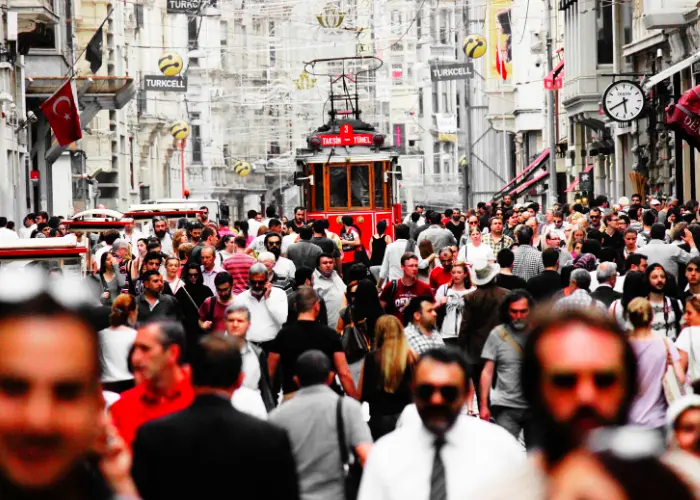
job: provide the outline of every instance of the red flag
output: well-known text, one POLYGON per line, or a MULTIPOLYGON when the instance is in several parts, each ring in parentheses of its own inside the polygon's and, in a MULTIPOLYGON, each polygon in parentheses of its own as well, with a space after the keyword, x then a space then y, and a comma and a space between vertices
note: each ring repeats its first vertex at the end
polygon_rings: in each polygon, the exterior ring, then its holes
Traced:
POLYGON ((505 61, 501 59, 501 51, 500 47, 497 47, 496 58, 496 69, 504 81, 506 80, 508 75, 505 61))
POLYGON ((46 100, 40 107, 47 119, 60 146, 66 146, 82 137, 82 133, 79 114, 77 106, 77 100, 72 81, 69 79, 61 86, 59 90, 46 100))

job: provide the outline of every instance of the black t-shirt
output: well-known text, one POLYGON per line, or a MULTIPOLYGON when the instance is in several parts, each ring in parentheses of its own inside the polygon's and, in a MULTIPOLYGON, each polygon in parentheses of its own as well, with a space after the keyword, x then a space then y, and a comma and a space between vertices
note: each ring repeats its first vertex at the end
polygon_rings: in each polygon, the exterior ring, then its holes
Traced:
POLYGON ((450 230, 458 242, 462 236, 464 232, 465 228, 465 222, 461 221, 457 224, 451 219, 445 225, 446 229, 450 230))
POLYGON ((509 290, 522 289, 526 289, 527 285, 527 282, 518 276, 512 275, 501 274, 499 273, 496 279, 496 284, 500 287, 509 290))
POLYGON ((335 258, 340 257, 340 251, 338 247, 334 241, 328 238, 324 237, 318 237, 314 236, 310 241, 315 244, 321 248, 323 252, 331 255, 335 258))
POLYGON ((333 367, 333 357, 335 353, 343 351, 340 335, 329 327, 310 321, 298 321, 294 324, 285 326, 270 345, 270 352, 279 354, 282 371, 282 389, 285 394, 295 392, 298 388, 293 379, 295 372, 296 361, 300 355, 309 350, 316 349, 321 351, 328 356, 333 367))

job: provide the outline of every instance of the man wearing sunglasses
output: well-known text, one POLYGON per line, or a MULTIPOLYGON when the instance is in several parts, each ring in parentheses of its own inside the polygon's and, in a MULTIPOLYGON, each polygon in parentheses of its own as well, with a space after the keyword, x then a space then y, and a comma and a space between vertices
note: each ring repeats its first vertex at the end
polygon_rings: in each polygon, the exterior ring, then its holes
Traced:
POLYGON ((604 233, 605 227, 603 224, 602 213, 600 208, 594 207, 589 212, 588 217, 590 221, 587 231, 588 232, 594 229, 604 233))
POLYGON ((296 265, 289 259, 281 255, 282 243, 282 234, 270 232, 265 235, 264 242, 265 251, 272 253, 275 257, 275 263, 273 270, 278 281, 285 282, 289 282, 294 278, 294 274, 296 271, 296 265))
POLYGON ((459 417, 467 400, 468 377, 466 360, 458 350, 449 347, 426 351, 417 362, 412 389, 416 408, 422 421, 422 425, 405 425, 399 430, 387 435, 373 445, 366 463, 358 500, 449 499, 477 498, 475 494, 486 486, 504 478, 523 463, 525 455, 515 439, 500 427, 473 418, 459 417))

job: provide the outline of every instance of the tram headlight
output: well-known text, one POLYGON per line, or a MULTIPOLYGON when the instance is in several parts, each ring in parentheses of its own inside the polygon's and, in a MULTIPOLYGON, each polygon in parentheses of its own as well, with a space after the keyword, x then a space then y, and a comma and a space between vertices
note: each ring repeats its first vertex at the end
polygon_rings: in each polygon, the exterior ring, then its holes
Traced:
POLYGON ((385 136, 381 134, 378 134, 374 136, 373 140, 374 146, 378 148, 382 146, 383 145, 385 140, 385 136))
POLYGON ((316 150, 320 150, 321 148, 321 139, 317 137, 313 137, 309 140, 309 144, 312 149, 316 150))

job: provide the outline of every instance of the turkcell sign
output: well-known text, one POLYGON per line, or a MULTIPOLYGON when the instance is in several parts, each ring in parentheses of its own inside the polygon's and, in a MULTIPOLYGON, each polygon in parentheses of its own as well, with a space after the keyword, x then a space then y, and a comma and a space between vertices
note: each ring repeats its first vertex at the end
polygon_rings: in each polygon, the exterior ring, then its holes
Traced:
POLYGON ((171 77, 160 75, 146 75, 144 78, 144 90, 147 91, 174 92, 187 92, 187 77, 171 77))
POLYGON ((372 146, 372 134, 355 134, 345 140, 339 135, 320 135, 321 143, 323 147, 341 146, 345 145, 356 146, 372 146))
POLYGON ((452 63, 448 64, 443 64, 431 65, 431 81, 442 81, 457 80, 471 78, 473 75, 473 66, 469 63, 452 63))
POLYGON ((201 0, 167 0, 167 13, 184 13, 188 14, 195 15, 199 13, 201 4, 201 0))

